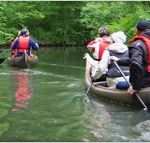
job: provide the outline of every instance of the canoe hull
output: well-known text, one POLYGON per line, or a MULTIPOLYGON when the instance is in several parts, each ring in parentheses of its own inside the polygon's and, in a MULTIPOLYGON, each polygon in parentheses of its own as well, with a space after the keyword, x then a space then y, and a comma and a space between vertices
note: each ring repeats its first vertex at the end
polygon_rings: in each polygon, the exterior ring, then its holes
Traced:
MULTIPOLYGON (((85 76, 85 83, 87 90, 89 87, 89 93, 90 91, 91 95, 96 95, 98 97, 102 98, 106 98, 110 100, 112 100, 123 103, 132 105, 136 104, 140 104, 140 103, 137 99, 136 97, 128 95, 127 90, 111 89, 107 87, 100 85, 101 84, 95 85, 95 84, 91 82, 90 72, 91 66, 87 59, 86 61, 86 65, 85 76)), ((143 100, 146 105, 150 105, 150 86, 149 88, 145 88, 140 91, 140 96, 143 100)))
POLYGON ((36 55, 35 57, 35 55, 31 57, 27 56, 24 54, 24 55, 17 57, 14 58, 8 57, 8 61, 7 59, 9 65, 14 67, 25 68, 32 67, 30 66, 34 65, 38 63, 38 59, 36 55))

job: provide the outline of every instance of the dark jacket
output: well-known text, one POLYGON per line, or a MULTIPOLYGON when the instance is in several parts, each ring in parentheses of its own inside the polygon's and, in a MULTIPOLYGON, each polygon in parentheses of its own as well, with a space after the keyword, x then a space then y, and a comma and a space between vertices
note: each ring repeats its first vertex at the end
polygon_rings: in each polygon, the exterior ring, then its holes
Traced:
MULTIPOLYGON (((146 58, 147 54, 147 51, 145 46, 146 46, 143 41, 139 40, 135 41, 134 41, 129 45, 129 49, 130 65, 130 79, 131 85, 132 85, 134 90, 139 90, 144 87, 150 86, 150 73, 146 72, 145 68, 147 64, 147 56, 146 58)), ((150 30, 147 30, 143 32, 142 35, 150 38, 150 30)))
MULTIPOLYGON (((126 76, 130 75, 129 74, 129 66, 128 68, 129 62, 129 55, 128 51, 127 51, 123 53, 115 53, 111 51, 110 54, 112 56, 118 57, 120 60, 118 61, 117 62, 119 66, 126 76)), ((113 63, 109 65, 107 75, 109 77, 122 77, 121 73, 119 71, 115 65, 114 63, 113 63)))

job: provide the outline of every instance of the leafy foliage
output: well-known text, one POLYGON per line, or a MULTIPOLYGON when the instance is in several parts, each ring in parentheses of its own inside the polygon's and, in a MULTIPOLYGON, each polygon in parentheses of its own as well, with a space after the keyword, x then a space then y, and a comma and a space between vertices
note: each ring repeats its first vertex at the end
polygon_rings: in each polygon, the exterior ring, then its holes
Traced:
POLYGON ((148 19, 150 15, 149 6, 150 8, 150 2, 137 2, 135 1, 131 2, 125 1, 127 2, 120 2, 116 1, 118 2, 88 2, 85 7, 82 8, 81 15, 81 21, 89 30, 90 28, 90 35, 92 36, 96 35, 97 31, 98 28, 102 25, 107 25, 110 29, 111 32, 115 31, 122 30, 126 32, 126 33, 129 37, 130 38, 134 32, 135 26, 138 20, 139 21, 141 19, 148 19))
POLYGON ((108 26, 112 32, 115 31, 121 30, 125 31, 129 38, 131 37, 135 29, 135 25, 139 19, 149 18, 150 12, 149 8, 150 8, 150 1, 139 2, 135 1, 131 2, 127 1, 114 1, 110 2, 104 1, 96 1, 92 2, 86 1, 43 1, 45 2, 39 1, 24 2, 0 1, 0 44, 6 43, 16 36, 18 31, 24 26, 27 26, 31 32, 31 34, 39 40, 45 43, 58 44, 82 44, 84 40, 91 38, 96 36, 99 26, 104 25, 108 25, 108 26))

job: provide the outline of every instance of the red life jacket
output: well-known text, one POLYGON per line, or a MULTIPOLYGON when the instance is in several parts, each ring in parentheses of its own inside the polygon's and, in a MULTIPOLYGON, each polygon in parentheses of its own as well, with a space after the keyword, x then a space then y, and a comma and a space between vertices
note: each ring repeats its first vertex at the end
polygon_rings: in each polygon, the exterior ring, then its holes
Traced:
POLYGON ((147 65, 145 70, 148 72, 150 72, 150 38, 144 37, 146 36, 138 35, 140 36, 135 36, 133 39, 133 41, 140 40, 144 42, 147 52, 147 56, 146 59, 147 65))
POLYGON ((30 37, 29 36, 25 37, 24 36, 20 36, 18 40, 19 41, 19 45, 17 51, 23 53, 26 51, 28 51, 30 47, 29 46, 29 41, 30 37))
POLYGON ((104 50, 108 47, 110 43, 104 38, 102 38, 100 42, 99 49, 99 53, 98 60, 101 60, 104 50))

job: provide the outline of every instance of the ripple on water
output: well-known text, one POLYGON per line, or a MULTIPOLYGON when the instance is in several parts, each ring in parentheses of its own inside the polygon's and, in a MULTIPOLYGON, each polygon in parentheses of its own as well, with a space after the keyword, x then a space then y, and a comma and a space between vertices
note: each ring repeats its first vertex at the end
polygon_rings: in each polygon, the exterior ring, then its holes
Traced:
POLYGON ((60 84, 60 81, 49 81, 47 82, 45 81, 40 83, 45 84, 52 85, 56 85, 60 84))
POLYGON ((107 134, 106 131, 107 129, 110 125, 111 121, 111 117, 110 115, 105 108, 106 107, 102 104, 92 101, 91 100, 89 104, 88 107, 89 105, 89 110, 87 110, 87 115, 89 124, 88 122, 87 127, 90 131, 92 135, 95 139, 94 141, 102 141, 107 140, 108 142, 108 136, 105 135, 107 134))
POLYGON ((0 75, 10 75, 10 72, 0 72, 0 75))
POLYGON ((30 72, 31 75, 39 75, 48 76, 60 78, 70 80, 79 80, 77 81, 81 80, 72 76, 65 75, 53 73, 51 72, 47 72, 36 70, 27 69, 27 70, 24 71, 30 72))
POLYGON ((76 70, 80 69, 84 70, 84 68, 80 66, 76 66, 68 65, 64 65, 60 64, 62 65, 58 64, 54 64, 50 63, 52 64, 48 63, 42 63, 44 62, 40 63, 40 64, 47 65, 54 66, 62 68, 63 66, 63 68, 67 68, 78 69, 76 70))
POLYGON ((66 86, 68 88, 66 89, 71 88, 76 88, 81 86, 81 83, 78 81, 74 81, 70 80, 72 81, 47 81, 48 82, 44 81, 40 83, 44 84, 53 85, 57 85, 58 86, 59 84, 59 87, 64 86, 66 86), (63 82, 63 84, 61 83, 63 82))
POLYGON ((146 121, 138 123, 134 129, 133 130, 139 134, 138 139, 138 140, 143 141, 150 141, 150 120, 146 120, 146 121))
MULTIPOLYGON (((141 116, 143 121, 143 119, 144 114, 142 117, 140 112, 139 114, 137 110, 137 112, 126 107, 118 106, 116 104, 112 104, 112 106, 108 101, 107 105, 106 102, 98 101, 98 103, 96 99, 96 101, 89 101, 92 103, 88 103, 89 109, 87 111, 89 115, 87 115, 88 117, 88 123, 87 127, 91 133, 94 137, 95 138, 94 141, 114 141, 112 142, 119 141, 126 141, 124 142, 131 141, 147 141, 150 139, 146 137, 150 134, 147 133, 141 134, 140 138, 137 138, 137 133, 134 133, 136 132, 132 130, 136 123, 140 121, 139 120, 141 121, 141 117, 140 119, 141 116)), ((138 135, 139 137, 139 132, 138 135)))

